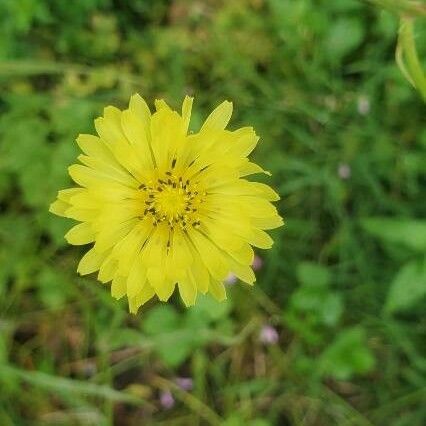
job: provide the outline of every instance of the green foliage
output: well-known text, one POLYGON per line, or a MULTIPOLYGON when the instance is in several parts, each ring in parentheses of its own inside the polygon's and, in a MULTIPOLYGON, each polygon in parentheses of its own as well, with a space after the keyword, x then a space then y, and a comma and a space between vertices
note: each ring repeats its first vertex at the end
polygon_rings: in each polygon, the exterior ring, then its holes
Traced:
POLYGON ((372 370, 374 363, 374 357, 370 350, 366 346, 365 337, 365 330, 357 327, 345 330, 339 334, 334 342, 324 352, 320 358, 319 363, 319 368, 322 375, 330 375, 340 380, 346 380, 350 379, 356 374, 364 374, 372 370))
POLYGON ((340 294, 330 288, 331 276, 329 271, 326 267, 310 262, 303 262, 298 265, 297 271, 297 275, 300 285, 293 293, 290 300, 289 305, 286 309, 284 315, 289 327, 296 331, 308 342, 313 345, 321 343, 325 329, 335 327, 338 323, 343 311, 343 302, 340 294))
POLYGON ((200 297, 196 306, 192 309, 187 311, 184 316, 180 316, 176 310, 171 306, 167 305, 160 305, 150 310, 142 324, 142 329, 149 337, 159 355, 165 364, 170 367, 175 367, 181 365, 195 349, 203 346, 215 338, 216 334, 222 337, 227 336, 231 330, 231 325, 227 319, 227 315, 230 309, 230 304, 227 302, 219 305, 208 297, 200 297))
POLYGON ((391 245, 395 244, 399 246, 403 249, 409 248, 413 251, 414 260, 410 260, 402 266, 392 281, 389 290, 384 308, 386 312, 390 313, 405 310, 420 302, 424 301, 424 297, 426 293, 426 267, 424 255, 426 252, 426 221, 418 220, 407 220, 380 218, 371 218, 363 221, 364 228, 373 235, 381 239, 383 243, 391 245))
POLYGON ((397 311, 409 308, 414 304, 421 302, 426 294, 426 265, 425 258, 421 260, 413 260, 404 265, 398 272, 391 284, 385 306, 386 311, 391 313, 397 311))
POLYGON ((402 245, 402 248, 407 248, 423 253, 426 251, 426 220, 411 220, 391 219, 381 217, 383 218, 370 218, 363 221, 364 228, 373 235, 376 236, 386 243, 393 243, 402 245))
MULTIPOLYGON (((419 426, 424 423, 424 363, 425 253, 426 249, 424 167, 426 160, 426 133, 424 129, 424 105, 399 72, 394 59, 398 18, 358 0, 274 0, 186 1, 74 0, 1 0, 0 13, 0 425, 40 424, 125 425, 153 424, 298 425, 360 425, 419 426), (91 278, 78 278, 75 269, 83 250, 67 246, 63 237, 72 222, 53 217, 46 211, 57 190, 70 185, 67 169, 79 152, 74 140, 79 133, 93 132, 93 120, 107 103, 123 107, 132 93, 139 92, 150 101, 163 97, 178 108, 185 93, 196 95, 191 128, 196 129, 212 108, 224 99, 233 100, 236 109, 231 126, 252 125, 262 138, 254 158, 273 174, 270 182, 283 197, 278 206, 287 226, 274 232, 274 249, 260 255, 264 260, 254 289, 238 284, 228 288, 228 302, 221 304, 202 296, 195 307, 186 310, 176 298, 169 304, 146 305, 136 317, 128 314, 126 303, 111 299, 108 288, 91 278), (159 392, 171 389, 176 402, 173 409, 166 411, 159 402, 159 392), (276 344, 261 339, 263 326, 274 325, 280 338, 276 344), (175 377, 192 377, 193 390, 181 390, 175 377)), ((425 34, 419 17, 414 28, 419 57, 424 57, 425 34)), ((403 2, 411 10, 420 10, 417 2, 403 2)))

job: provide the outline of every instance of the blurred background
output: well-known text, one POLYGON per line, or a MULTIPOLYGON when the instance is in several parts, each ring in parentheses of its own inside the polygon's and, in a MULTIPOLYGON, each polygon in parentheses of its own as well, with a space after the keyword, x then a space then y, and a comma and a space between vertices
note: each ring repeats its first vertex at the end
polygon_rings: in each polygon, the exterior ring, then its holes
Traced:
MULTIPOLYGON (((419 95, 403 77, 395 62, 398 17, 369 3, 352 0, 0 0, 0 425, 217 425, 234 426, 359 425, 420 426, 426 424, 425 296, 426 206, 425 176, 426 152, 425 108, 419 95), (73 223, 47 213, 58 189, 71 185, 66 171, 78 153, 75 137, 80 133, 94 132, 93 121, 107 104, 123 107, 135 91, 152 103, 155 98, 164 98, 178 109, 185 94, 195 95, 192 127, 196 129, 212 108, 227 98, 235 103, 231 128, 252 124, 262 139, 253 158, 273 174, 267 180, 283 197, 277 205, 287 224, 273 233, 274 249, 257 252, 255 264, 258 280, 253 290, 228 276, 228 302, 220 304, 203 297, 192 309, 185 309, 177 296, 169 304, 149 303, 135 316, 129 315, 125 301, 116 302, 94 276, 80 278, 75 268, 85 248, 67 246, 63 236, 73 223)), ((426 57, 426 26, 418 19, 414 29, 420 57, 426 57)))

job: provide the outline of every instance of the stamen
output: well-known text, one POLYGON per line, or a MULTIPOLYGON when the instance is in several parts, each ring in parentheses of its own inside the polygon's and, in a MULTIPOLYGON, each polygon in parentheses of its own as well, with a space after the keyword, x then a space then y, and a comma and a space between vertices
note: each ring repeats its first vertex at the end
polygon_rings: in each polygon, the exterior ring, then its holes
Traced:
POLYGON ((203 193, 199 193, 198 183, 173 174, 173 168, 176 163, 176 158, 172 162, 172 169, 165 172, 163 176, 156 179, 156 182, 142 183, 139 188, 147 192, 147 198, 143 201, 146 207, 143 214, 139 219, 144 220, 150 214, 154 226, 161 224, 167 225, 171 232, 175 226, 179 226, 183 231, 187 232, 188 226, 197 227, 201 224, 199 219, 198 206, 204 201, 203 193))

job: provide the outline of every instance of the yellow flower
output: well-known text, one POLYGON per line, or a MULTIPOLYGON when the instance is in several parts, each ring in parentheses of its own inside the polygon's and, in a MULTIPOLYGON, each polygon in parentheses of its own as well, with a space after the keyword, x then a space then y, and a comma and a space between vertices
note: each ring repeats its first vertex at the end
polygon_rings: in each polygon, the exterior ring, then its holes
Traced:
POLYGON ((123 111, 111 106, 104 108, 104 116, 94 120, 98 136, 82 134, 76 140, 83 153, 78 158, 81 164, 74 164, 69 169, 70 177, 80 186, 59 191, 57 199, 49 208, 52 213, 80 221, 64 237, 73 245, 95 244, 79 262, 78 272, 83 275, 99 271, 98 280, 104 283, 111 281, 111 294, 117 299, 127 295, 131 312, 135 313, 140 306, 156 295, 162 301, 167 301, 177 285, 185 305, 189 306, 195 303, 198 292, 211 294, 220 301, 226 298, 223 281, 230 272, 248 284, 254 284, 255 277, 251 267, 254 255, 251 245, 265 249, 272 247, 273 241, 264 230, 279 227, 283 222, 271 202, 280 198, 268 185, 248 181, 243 177, 264 171, 259 166, 246 159, 259 140, 252 127, 244 127, 234 131, 225 130, 232 113, 232 103, 225 101, 212 112, 197 133, 188 133, 193 98, 185 97, 180 114, 173 110, 162 100, 156 101, 156 112, 151 113, 145 101, 137 94, 130 99, 129 108, 123 111))

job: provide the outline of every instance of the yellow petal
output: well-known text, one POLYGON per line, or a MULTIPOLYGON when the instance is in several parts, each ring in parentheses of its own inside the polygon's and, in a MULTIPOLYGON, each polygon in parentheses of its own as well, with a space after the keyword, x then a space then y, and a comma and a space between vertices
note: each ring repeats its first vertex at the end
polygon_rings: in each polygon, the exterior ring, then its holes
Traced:
POLYGON ((247 212, 249 213, 251 217, 267 217, 277 215, 277 211, 276 207, 266 200, 258 197, 244 196, 239 196, 237 201, 243 208, 247 208, 247 212))
POLYGON ((168 105, 164 99, 155 99, 154 103, 157 111, 159 111, 163 109, 170 111, 172 111, 172 110, 169 105, 168 105))
POLYGON ((149 268, 147 276, 150 284, 161 301, 167 301, 173 293, 176 283, 171 281, 167 279, 162 268, 156 267, 158 268, 149 268))
POLYGON ((96 251, 93 248, 87 252, 80 261, 78 266, 77 271, 80 275, 86 275, 94 272, 98 270, 104 260, 108 256, 105 254, 101 254, 96 251))
POLYGON ((74 207, 76 207, 84 209, 98 209, 102 206, 101 205, 94 195, 89 192, 90 191, 85 190, 83 193, 83 191, 78 193, 70 198, 69 203, 74 207))
POLYGON ((105 181, 118 182, 126 186, 137 188, 140 184, 130 175, 123 177, 117 178, 106 173, 95 170, 88 167, 77 164, 75 164, 69 167, 69 173, 73 180, 78 184, 84 187, 89 187, 104 183, 105 181))
POLYGON ((183 234, 179 229, 175 229, 171 242, 170 252, 171 262, 171 267, 178 269, 184 269, 188 268, 192 264, 193 260, 191 252, 188 243, 183 234))
POLYGON ((232 102, 225 101, 214 109, 209 116, 208 116, 201 129, 201 132, 210 129, 215 129, 222 130, 226 127, 230 120, 232 114, 233 106, 232 102))
POLYGON ((102 117, 95 120, 95 127, 100 137, 107 145, 117 160, 123 167, 129 171, 132 176, 139 180, 144 179, 143 168, 139 160, 135 150, 129 143, 123 132, 121 124, 121 111, 116 112, 112 109, 109 114, 106 113, 107 107, 105 110, 105 117, 102 117))
POLYGON ((129 309, 130 313, 135 314, 137 313, 138 309, 155 295, 155 291, 154 290, 151 286, 147 285, 146 285, 138 295, 134 297, 129 298, 129 309))
POLYGON ((95 240, 95 235, 92 228, 89 223, 85 222, 75 226, 69 230, 65 236, 66 241, 73 245, 82 245, 90 243, 95 240))
POLYGON ((273 241, 271 237, 265 232, 259 229, 255 228, 253 228, 250 237, 250 243, 258 248, 267 249, 271 248, 273 244, 273 241))
POLYGON ((186 141, 186 132, 182 118, 179 114, 166 108, 162 108, 152 115, 151 122, 151 130, 152 140, 151 144, 156 164, 159 174, 163 174, 170 169, 171 165, 176 153, 179 149, 186 141))
POLYGON ((189 233, 189 237, 192 241, 196 249, 199 253, 202 260, 204 264, 214 278, 221 281, 225 278, 228 272, 227 266, 223 256, 214 244, 208 239, 204 235, 197 231, 193 231, 189 233))
POLYGON ((259 140, 259 138, 251 127, 245 127, 241 128, 234 132, 232 132, 232 142, 229 144, 227 154, 233 156, 242 157, 246 157, 253 151, 257 144, 259 140))
POLYGON ((71 207, 67 209, 65 213, 66 217, 79 221, 92 221, 97 218, 98 214, 98 211, 94 209, 87 209, 76 207, 71 207))
POLYGON ((247 265, 251 265, 253 261, 254 257, 254 252, 252 248, 248 243, 244 243, 239 249, 234 251, 230 251, 229 253, 238 263, 247 265))
POLYGON ((127 171, 122 168, 117 164, 112 164, 104 161, 100 159, 94 157, 90 157, 83 155, 79 155, 78 160, 85 165, 99 172, 104 174, 117 181, 126 184, 129 180, 129 175, 127 171))
POLYGON ((196 284, 191 274, 186 274, 186 276, 178 282, 178 286, 180 295, 184 303, 187 307, 192 306, 195 304, 197 293, 197 289, 196 284))
POLYGON ((186 131, 187 131, 189 126, 191 115, 192 107, 194 98, 193 97, 185 96, 182 106, 182 116, 184 123, 186 131))
POLYGON ((126 278, 118 275, 116 275, 113 280, 111 286, 111 294, 113 298, 119 299, 123 297, 126 293, 127 288, 126 283, 126 278))
POLYGON ((242 281, 250 285, 252 285, 256 280, 255 274, 254 273, 252 269, 249 265, 243 265, 239 263, 234 261, 235 262, 231 262, 231 266, 230 266, 233 273, 242 281))
POLYGON ((116 273, 117 269, 117 261, 110 255, 102 264, 99 270, 98 279, 100 282, 105 283, 109 282, 113 279, 116 273))
POLYGON ((136 94, 131 97, 129 104, 129 108, 137 117, 141 119, 146 129, 149 129, 149 126, 151 115, 150 109, 145 101, 139 94, 136 94))
POLYGON ((96 238, 95 247, 97 251, 101 253, 107 250, 112 247, 120 241, 131 231, 138 221, 139 220, 135 218, 121 223, 118 225, 111 223, 109 227, 101 227, 102 230, 97 234, 96 238))
POLYGON ((193 258, 193 262, 189 271, 188 271, 193 277, 199 291, 204 294, 208 291, 209 283, 209 273, 207 269, 203 263, 199 254, 193 247, 192 244, 187 245, 190 247, 192 256, 193 258))
POLYGON ((59 216, 67 217, 66 216, 66 210, 70 207, 69 204, 63 201, 58 199, 51 204, 48 211, 59 216))
POLYGON ((227 298, 226 295, 226 291, 224 286, 222 282, 211 279, 210 282, 209 288, 209 292, 213 295, 215 299, 219 301, 223 301, 227 298))
POLYGON ((143 264, 140 253, 134 260, 132 267, 130 269, 127 281, 127 293, 129 297, 134 297, 140 293, 142 289, 145 285, 147 276, 147 271, 143 264))
POLYGON ((261 173, 271 176, 271 173, 268 171, 266 171, 258 165, 254 163, 247 161, 246 162, 242 162, 241 166, 239 168, 239 176, 242 177, 254 174, 261 173))
POLYGON ((77 138, 77 143, 82 151, 88 156, 92 157, 115 166, 118 166, 118 164, 111 152, 105 145, 99 137, 93 135, 85 134, 80 134, 77 138))
POLYGON ((81 193, 87 191, 83 188, 69 188, 62 190, 58 191, 58 199, 71 204, 70 199, 74 196, 81 193))
POLYGON ((253 226, 254 226, 263 230, 268 230, 277 228, 285 224, 281 217, 277 215, 272 215, 274 216, 259 218, 253 218, 251 219, 253 226))
POLYGON ((153 228, 152 222, 146 220, 139 223, 122 239, 121 244, 116 246, 114 249, 114 255, 119 261, 119 269, 120 273, 126 276, 128 275, 131 268, 136 257, 142 249, 153 228))
POLYGON ((150 144, 146 133, 149 132, 149 122, 145 122, 130 110, 127 110, 122 112, 121 123, 124 133, 134 148, 139 160, 141 164, 142 170, 146 170, 147 172, 152 173, 154 167, 150 144))
POLYGON ((255 196, 260 197, 268 201, 276 201, 280 199, 279 195, 275 192, 272 188, 265 184, 257 182, 251 182, 244 179, 239 179, 232 182, 228 182, 222 185, 214 187, 209 193, 216 194, 220 194, 232 196, 239 196, 243 195, 248 196, 255 196))

